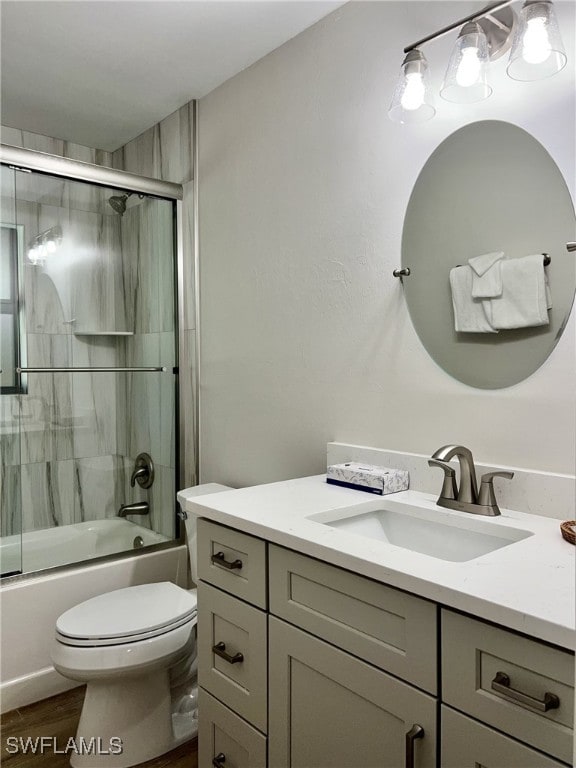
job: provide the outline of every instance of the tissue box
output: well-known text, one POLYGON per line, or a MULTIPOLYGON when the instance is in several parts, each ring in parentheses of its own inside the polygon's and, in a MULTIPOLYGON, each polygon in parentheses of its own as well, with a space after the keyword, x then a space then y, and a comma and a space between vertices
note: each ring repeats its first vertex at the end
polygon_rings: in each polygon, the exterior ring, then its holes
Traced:
POLYGON ((381 495, 393 493, 408 489, 409 485, 409 471, 394 469, 354 462, 349 462, 342 464, 330 465, 327 470, 327 482, 333 484, 381 495))

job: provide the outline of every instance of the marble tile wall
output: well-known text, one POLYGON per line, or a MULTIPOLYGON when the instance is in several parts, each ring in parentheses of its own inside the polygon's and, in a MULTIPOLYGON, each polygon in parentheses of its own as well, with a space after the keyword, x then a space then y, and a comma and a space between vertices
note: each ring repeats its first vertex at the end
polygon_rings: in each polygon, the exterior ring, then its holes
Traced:
MULTIPOLYGON (((195 357, 196 339, 194 265, 194 229, 193 102, 190 102, 133 140, 112 155, 114 167, 138 174, 183 184, 184 193, 182 212, 184 284, 184 305, 182 309, 182 324, 180 331, 183 351, 179 364, 179 384, 182 391, 183 412, 179 415, 184 431, 185 460, 183 470, 183 482, 186 487, 197 484, 195 465, 195 357)), ((126 431, 128 449, 135 450, 139 441, 145 442, 148 434, 152 432, 152 423, 136 426, 137 420, 134 408, 127 402, 125 413, 134 428, 126 431)), ((166 459, 169 442, 166 427, 175 422, 167 417, 174 405, 168 393, 162 392, 161 399, 163 410, 161 420, 164 432, 159 441, 162 466, 166 459)), ((136 328, 151 338, 135 340, 142 349, 146 348, 151 355, 157 347, 150 324, 147 331, 145 324, 137 321, 136 328)), ((151 393, 155 384, 141 382, 132 386, 135 398, 156 397, 151 393)), ((135 238, 136 222, 132 222, 123 242, 135 238)), ((167 330, 164 323, 162 330, 167 330)))

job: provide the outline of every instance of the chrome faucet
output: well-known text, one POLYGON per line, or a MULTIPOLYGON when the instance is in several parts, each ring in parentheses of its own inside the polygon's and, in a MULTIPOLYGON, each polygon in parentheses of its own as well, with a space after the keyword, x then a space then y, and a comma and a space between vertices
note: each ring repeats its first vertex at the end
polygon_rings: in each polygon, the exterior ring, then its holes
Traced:
POLYGON ((500 471, 490 472, 481 476, 480 492, 478 490, 475 465, 471 451, 463 446, 455 445, 446 445, 436 450, 428 462, 430 466, 436 466, 442 468, 444 472, 444 481, 440 495, 436 503, 440 506, 479 515, 494 516, 501 514, 497 503, 493 485, 493 477, 513 478, 514 472, 500 471), (454 468, 448 463, 454 457, 458 458, 460 468, 459 487, 456 481, 454 468))
POLYGON ((149 514, 149 505, 147 501, 143 501, 133 503, 120 505, 121 506, 117 514, 118 517, 125 517, 128 515, 142 515, 149 514))

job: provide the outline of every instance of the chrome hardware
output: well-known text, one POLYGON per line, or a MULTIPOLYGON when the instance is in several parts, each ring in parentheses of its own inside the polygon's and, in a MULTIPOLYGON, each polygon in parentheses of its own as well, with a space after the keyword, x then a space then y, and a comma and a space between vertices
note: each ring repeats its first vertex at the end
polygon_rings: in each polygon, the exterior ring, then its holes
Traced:
POLYGON ((243 654, 240 652, 238 652, 233 655, 228 654, 226 651, 226 646, 224 642, 220 642, 212 647, 212 652, 230 664, 234 664, 243 662, 244 658, 243 654))
POLYGON ((134 549, 138 549, 144 547, 144 541, 142 537, 140 536, 136 536, 133 541, 133 547, 134 549))
POLYGON ((424 729, 419 724, 414 724, 410 730, 405 734, 405 764, 406 768, 414 768, 415 764, 414 743, 416 739, 424 738, 425 733, 424 729))
POLYGON ((237 559, 231 562, 226 560, 224 552, 221 551, 211 556, 211 562, 216 565, 223 567, 229 570, 240 569, 242 568, 243 564, 241 560, 237 559))
POLYGON ((212 761, 212 765, 216 768, 223 768, 223 764, 225 763, 226 758, 224 753, 219 753, 218 755, 214 757, 212 761))
POLYGON ((410 268, 408 267, 403 267, 405 268, 400 268, 393 270, 393 276, 401 279, 406 276, 410 276, 411 272, 410 268))
POLYGON ((432 467, 438 467, 442 468, 445 474, 441 493, 441 497, 445 499, 456 499, 457 495, 457 486, 455 476, 455 469, 445 462, 434 459, 428 459, 428 465, 432 467))
POLYGON ((185 521, 188 519, 188 515, 186 511, 180 508, 179 508, 177 512, 177 516, 180 520, 185 521))
POLYGON ((149 489, 153 484, 155 475, 154 464, 149 454, 144 452, 142 452, 136 457, 134 469, 131 476, 130 483, 131 487, 135 487, 136 481, 142 489, 149 489))
POLYGON ((491 683, 491 689, 503 695, 508 699, 528 709, 539 712, 546 712, 552 709, 558 709, 560 705, 560 701, 557 695, 548 692, 544 693, 543 699, 538 699, 527 694, 521 692, 512 688, 510 678, 507 674, 499 671, 491 683))
POLYGON ((129 504, 122 504, 117 514, 118 517, 125 517, 128 515, 142 515, 149 514, 149 505, 147 501, 142 501, 129 504))
POLYGON ((32 373, 112 373, 135 372, 165 372, 167 367, 17 367, 16 370, 19 374, 23 373, 27 374, 32 373))
POLYGON ((480 492, 478 492, 475 466, 471 451, 463 446, 447 445, 437 450, 428 462, 430 466, 440 466, 445 472, 441 493, 436 503, 439 506, 478 515, 496 516, 501 514, 496 499, 493 486, 493 477, 502 477, 510 479, 514 476, 514 472, 500 471, 490 472, 482 475, 480 492), (454 471, 445 463, 457 456, 460 466, 459 487, 454 477, 454 471))
POLYGON ((575 252, 576 250, 576 242, 567 242, 566 245, 567 251, 570 252, 575 252))

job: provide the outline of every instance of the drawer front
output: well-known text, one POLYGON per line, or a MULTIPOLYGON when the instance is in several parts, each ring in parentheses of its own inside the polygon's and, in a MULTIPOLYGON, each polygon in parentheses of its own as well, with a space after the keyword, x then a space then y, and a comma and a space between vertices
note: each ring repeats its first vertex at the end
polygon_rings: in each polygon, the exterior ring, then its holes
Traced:
POLYGON ((265 613, 200 581, 198 588, 198 666, 199 684, 264 733, 267 726, 267 619, 265 613))
POLYGON ((266 545, 264 541, 200 518, 198 522, 198 568, 199 578, 220 588, 262 609, 267 608, 266 591, 266 545))
POLYGON ((544 755, 490 728, 444 706, 441 710, 442 725, 441 730, 441 768, 522 768, 566 768, 563 764, 544 755))
POLYGON ((199 768, 212 768, 218 766, 222 768, 266 768, 266 738, 260 733, 201 688, 199 688, 199 709, 201 713, 199 723, 199 768))
POLYGON ((270 585, 270 612, 379 667, 432 693, 436 693, 437 614, 436 605, 357 575, 282 548, 270 545, 269 549, 270 585))
POLYGON ((448 704, 521 740, 565 762, 571 761, 574 714, 574 658, 572 654, 447 610, 442 610, 442 699, 448 704))

